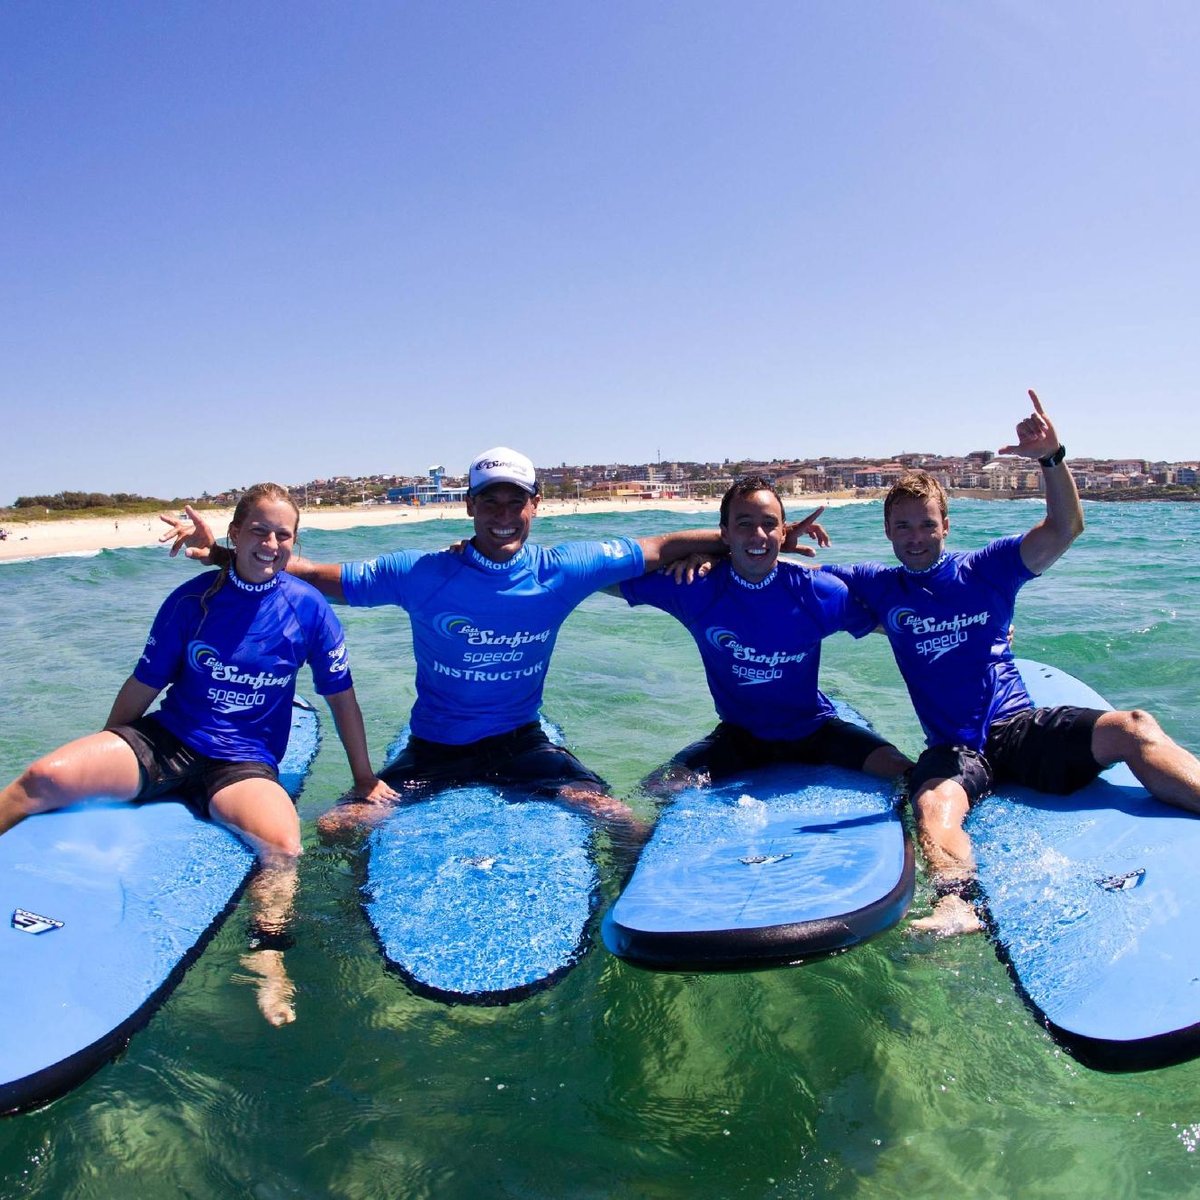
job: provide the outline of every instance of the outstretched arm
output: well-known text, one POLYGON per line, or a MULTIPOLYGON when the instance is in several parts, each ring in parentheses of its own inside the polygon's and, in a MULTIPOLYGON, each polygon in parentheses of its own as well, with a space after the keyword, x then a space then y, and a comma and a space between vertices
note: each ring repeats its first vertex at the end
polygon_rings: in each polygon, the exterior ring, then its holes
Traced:
MULTIPOLYGON (((721 538, 719 530, 687 530, 659 536, 638 539, 645 559, 645 569, 648 573, 694 555, 709 556, 724 556, 727 552, 727 547, 721 538)), ((798 547, 799 538, 806 536, 812 538, 822 547, 831 544, 824 528, 815 521, 824 509, 822 505, 800 521, 789 523, 787 529, 787 539, 782 547, 784 551, 810 556, 816 553, 810 547, 798 547)))
POLYGON ((1000 449, 999 453, 1041 460, 1046 496, 1046 516, 1023 537, 1020 549, 1022 560, 1027 568, 1036 574, 1044 572, 1064 553, 1084 529, 1084 517, 1075 482, 1066 464, 1061 441, 1035 392, 1030 388, 1029 395, 1035 411, 1016 426, 1018 442, 1000 449))
POLYGON ((314 586, 328 598, 337 602, 345 602, 345 595, 342 584, 340 563, 321 563, 306 559, 294 554, 289 558, 286 568, 286 572, 314 586))
POLYGON ((339 737, 344 747, 354 781, 353 794, 361 799, 371 801, 383 801, 396 798, 396 794, 391 787, 378 778, 374 772, 370 761, 362 715, 353 687, 325 697, 332 713, 339 737))
POLYGON ((718 530, 685 530, 658 536, 637 539, 643 553, 645 572, 649 573, 692 554, 714 554, 723 550, 723 544, 718 530))

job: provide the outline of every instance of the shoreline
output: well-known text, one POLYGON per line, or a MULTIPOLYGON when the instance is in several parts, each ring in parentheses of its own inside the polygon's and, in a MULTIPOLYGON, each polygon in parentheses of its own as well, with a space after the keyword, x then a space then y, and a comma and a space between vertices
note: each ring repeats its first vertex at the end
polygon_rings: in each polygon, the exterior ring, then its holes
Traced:
MULTIPOLYGON (((154 514, 132 514, 116 518, 82 518, 44 522, 29 522, 9 527, 9 537, 0 542, 0 563, 59 556, 85 556, 113 549, 159 547, 159 538, 169 527, 154 514)), ((301 510, 300 529, 341 530, 363 527, 399 527, 439 520, 468 520, 465 503, 409 507, 391 504, 345 507, 312 507, 301 510)), ((538 509, 538 518, 619 512, 668 512, 715 521, 720 507, 718 499, 611 500, 543 500, 538 509)), ((822 504, 829 508, 870 501, 839 497, 801 496, 784 498, 793 514, 803 515, 822 504)), ((203 514, 222 538, 232 516, 232 509, 208 510, 203 514)))

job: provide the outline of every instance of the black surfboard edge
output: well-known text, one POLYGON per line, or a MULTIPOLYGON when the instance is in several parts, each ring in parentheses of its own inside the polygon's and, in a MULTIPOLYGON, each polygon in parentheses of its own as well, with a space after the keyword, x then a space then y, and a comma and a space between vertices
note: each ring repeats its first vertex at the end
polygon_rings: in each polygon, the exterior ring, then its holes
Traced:
POLYGON ((845 950, 891 928, 905 916, 915 891, 915 863, 911 839, 904 835, 904 862, 898 881, 890 891, 872 903, 849 913, 817 920, 747 929, 660 932, 632 929, 613 920, 611 907, 602 922, 602 935, 609 952, 632 965, 649 969, 685 972, 743 971, 770 967, 793 966, 845 950))

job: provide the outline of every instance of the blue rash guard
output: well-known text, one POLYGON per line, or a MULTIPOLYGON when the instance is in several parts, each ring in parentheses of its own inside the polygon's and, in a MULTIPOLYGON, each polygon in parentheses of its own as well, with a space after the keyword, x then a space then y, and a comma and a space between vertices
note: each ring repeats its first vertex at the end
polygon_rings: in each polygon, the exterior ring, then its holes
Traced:
POLYGON ((361 606, 400 605, 410 614, 415 658, 417 699, 411 714, 411 731, 421 739, 458 746, 507 732, 538 719, 546 671, 559 629, 572 610, 590 593, 643 573, 644 558, 638 542, 620 537, 601 542, 569 542, 550 548, 527 544, 507 563, 494 563, 468 545, 462 553, 399 551, 370 561, 342 564, 341 583, 348 604, 361 606))
POLYGON ((286 574, 257 585, 244 583, 231 569, 227 581, 207 600, 207 613, 202 612, 201 599, 215 580, 216 572, 206 572, 174 590, 160 608, 133 676, 156 690, 171 685, 152 717, 196 752, 222 760, 265 762, 276 768, 287 746, 297 671, 308 661, 317 693, 328 697, 353 686, 341 626, 326 600, 312 586, 286 574))
POLYGON ((870 563, 823 568, 845 581, 857 599, 869 608, 885 630, 929 746, 950 745, 983 751, 990 725, 1033 706, 1013 661, 1008 635, 1018 590, 1036 576, 1024 564, 1019 553, 1022 535, 999 539, 972 553, 944 553, 934 566, 922 572, 870 563))
POLYGON ((675 616, 691 633, 699 649, 718 715, 724 721, 742 727, 763 740, 778 741, 804 738, 837 714, 832 704, 817 686, 821 639, 843 629, 860 638, 872 631, 876 623, 865 609, 853 601, 846 587, 830 575, 783 562, 760 584, 749 583, 736 574, 726 560, 719 562, 706 577, 683 586, 667 575, 652 574, 621 584, 622 593, 630 605, 649 604, 675 616))

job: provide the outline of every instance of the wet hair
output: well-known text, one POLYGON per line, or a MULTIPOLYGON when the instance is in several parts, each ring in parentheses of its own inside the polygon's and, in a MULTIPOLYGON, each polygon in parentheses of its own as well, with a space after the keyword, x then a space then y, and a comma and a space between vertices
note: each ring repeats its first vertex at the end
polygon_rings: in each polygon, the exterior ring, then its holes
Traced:
POLYGON ((884 514, 885 526, 890 520, 890 516, 895 503, 901 500, 913 499, 925 502, 932 499, 937 501, 941 516, 945 520, 948 514, 947 497, 942 485, 931 475, 923 471, 913 471, 904 475, 893 484, 885 496, 884 505, 884 514))
MULTIPOLYGON (((274 482, 261 482, 245 490, 237 502, 230 523, 230 527, 240 527, 248 518, 255 505, 262 501, 281 501, 289 505, 295 514, 293 533, 298 531, 300 516, 298 507, 291 498, 286 488, 274 482)), ((222 566, 213 582, 200 599, 202 618, 207 616, 209 602, 227 581, 229 573, 233 568, 234 554, 231 547, 229 557, 222 566)))
POLYGON ((755 492, 766 491, 775 496, 780 506, 782 519, 787 520, 782 499, 772 482, 762 475, 747 475, 736 479, 723 496, 720 506, 720 526, 727 526, 730 507, 735 498, 742 498, 755 492))
POLYGON ((291 507, 295 515, 294 533, 298 528, 300 516, 299 509, 284 486, 271 482, 264 482, 253 485, 244 492, 237 502, 230 522, 231 526, 239 526, 244 523, 254 505, 264 500, 284 502, 291 507))

